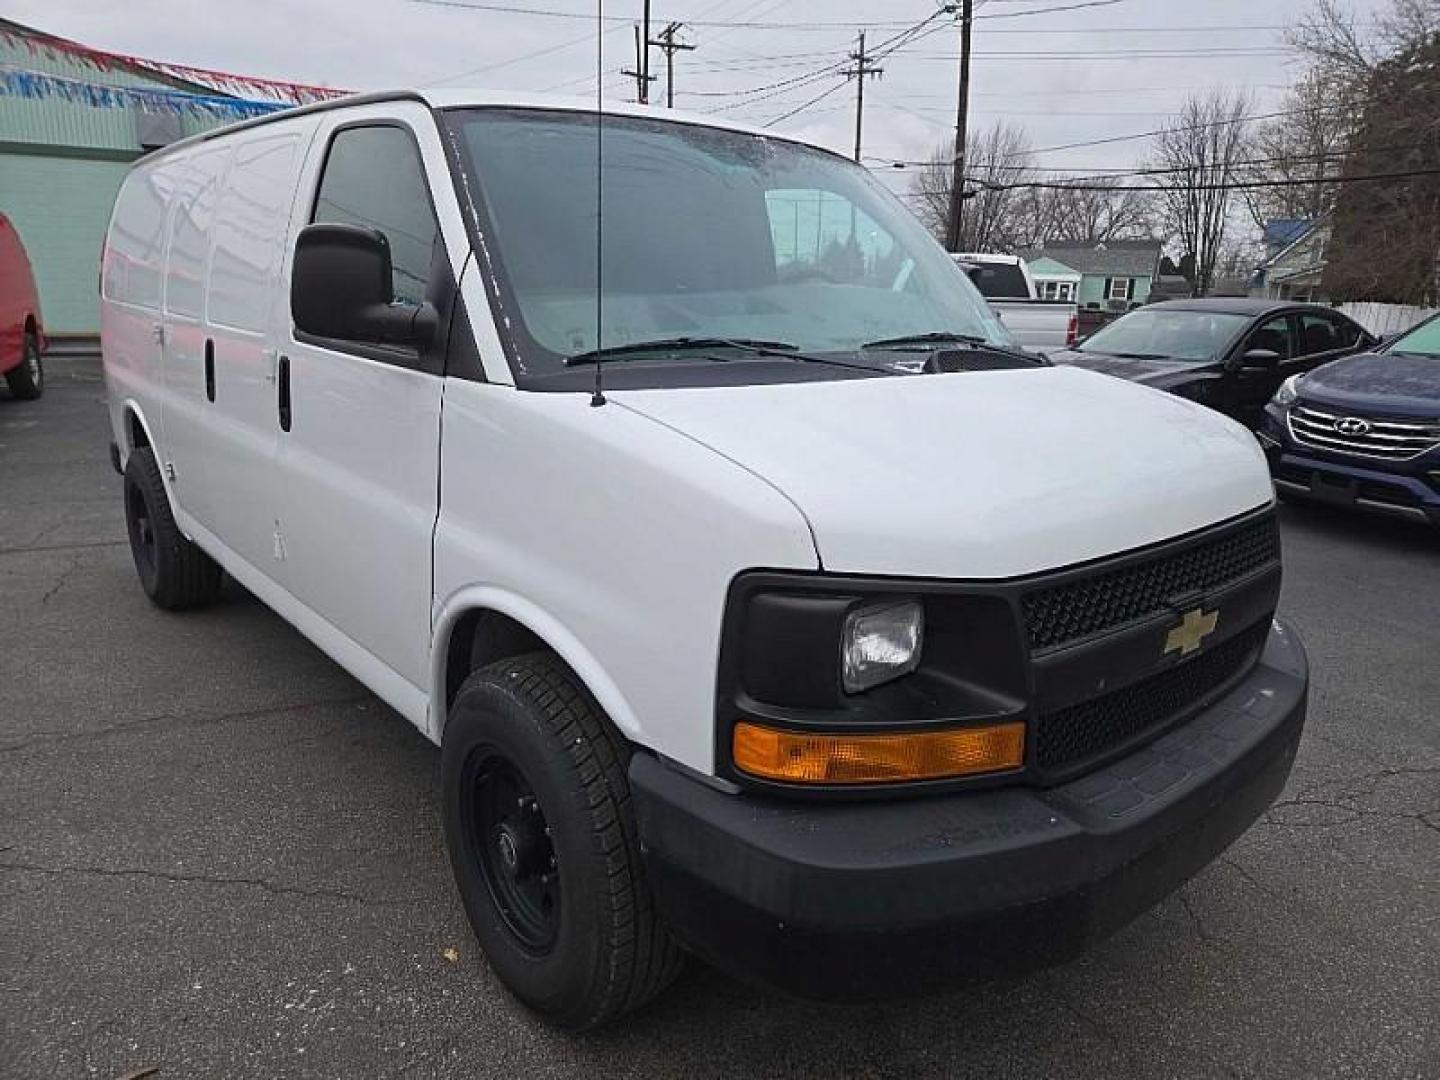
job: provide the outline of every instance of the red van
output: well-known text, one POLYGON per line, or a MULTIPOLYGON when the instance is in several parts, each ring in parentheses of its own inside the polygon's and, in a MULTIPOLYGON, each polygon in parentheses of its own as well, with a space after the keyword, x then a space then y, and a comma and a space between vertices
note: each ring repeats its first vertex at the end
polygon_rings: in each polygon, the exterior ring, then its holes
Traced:
POLYGON ((29 260, 18 234, 7 217, 0 212, 0 374, 4 375, 13 396, 24 401, 38 398, 43 391, 44 379, 42 357, 45 341, 38 297, 29 260))

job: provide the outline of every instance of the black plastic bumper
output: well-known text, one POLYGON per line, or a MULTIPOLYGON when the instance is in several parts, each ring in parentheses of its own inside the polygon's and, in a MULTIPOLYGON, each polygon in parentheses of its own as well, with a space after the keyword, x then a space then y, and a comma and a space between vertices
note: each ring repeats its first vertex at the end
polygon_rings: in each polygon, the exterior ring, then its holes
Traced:
POLYGON ((1305 719, 1308 672, 1303 649, 1291 630, 1276 626, 1252 675, 1216 705, 1125 759, 1065 785, 1045 790, 1011 788, 893 801, 800 803, 723 793, 648 755, 635 755, 629 770, 640 832, 659 909, 681 941, 721 969, 803 996, 831 1000, 860 1000, 931 991, 1065 960, 1150 907, 1215 858, 1275 800, 1289 776, 1305 719))

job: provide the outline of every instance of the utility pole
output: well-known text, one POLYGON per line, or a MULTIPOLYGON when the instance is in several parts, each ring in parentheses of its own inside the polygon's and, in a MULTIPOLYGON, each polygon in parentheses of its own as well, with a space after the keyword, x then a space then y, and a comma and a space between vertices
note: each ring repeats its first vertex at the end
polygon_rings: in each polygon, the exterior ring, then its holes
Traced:
POLYGON ((646 0, 644 11, 644 27, 638 24, 634 27, 635 33, 636 63, 634 69, 622 69, 621 74, 635 79, 637 86, 637 103, 644 105, 649 104, 649 85, 655 80, 649 73, 649 23, 650 1, 646 0))
POLYGON ((855 142, 854 159, 860 163, 862 155, 864 88, 866 78, 882 76, 884 69, 875 65, 873 60, 866 54, 866 33, 861 31, 858 37, 858 48, 848 56, 855 63, 855 67, 841 72, 847 77, 855 77, 857 81, 855 142))
POLYGON ((970 88, 971 37, 973 19, 973 0, 962 0, 961 13, 961 50, 953 167, 946 237, 946 247, 951 253, 959 251, 961 240, 968 133, 968 103, 970 88))
POLYGON ((651 11, 651 0, 643 0, 643 10, 642 29, 640 39, 644 44, 639 62, 639 69, 642 74, 640 104, 649 105, 649 85, 653 81, 650 71, 651 11))
POLYGON ((666 108, 674 108, 674 53, 682 51, 695 51, 696 45, 676 42, 675 36, 684 24, 677 22, 670 22, 665 29, 650 44, 661 49, 666 55, 666 108))

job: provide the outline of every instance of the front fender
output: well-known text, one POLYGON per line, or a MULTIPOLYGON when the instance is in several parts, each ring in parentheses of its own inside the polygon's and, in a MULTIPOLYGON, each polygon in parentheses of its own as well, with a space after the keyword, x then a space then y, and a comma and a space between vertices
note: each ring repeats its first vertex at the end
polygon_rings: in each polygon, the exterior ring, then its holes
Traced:
POLYGON ((567 663, 619 730, 633 741, 640 737, 640 726, 634 708, 592 652, 553 615, 531 600, 498 586, 477 584, 461 588, 445 600, 435 619, 431 655, 431 701, 426 734, 437 745, 441 743, 448 717, 447 682, 450 638, 463 615, 477 611, 492 611, 509 617, 533 633, 567 663))

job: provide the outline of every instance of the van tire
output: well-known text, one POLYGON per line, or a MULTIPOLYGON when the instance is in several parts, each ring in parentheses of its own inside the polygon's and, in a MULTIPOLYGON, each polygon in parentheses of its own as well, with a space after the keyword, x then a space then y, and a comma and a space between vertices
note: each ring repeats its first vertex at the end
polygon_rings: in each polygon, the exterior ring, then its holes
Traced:
POLYGON ((654 910, 634 821, 627 776, 629 748, 571 672, 550 652, 538 652, 503 660, 471 674, 457 693, 442 743, 442 796, 445 833, 455 877, 469 920, 495 974, 518 999, 557 1026, 574 1032, 593 1028, 645 1003, 678 976, 684 957, 654 910), (553 867, 553 886, 542 886, 544 867, 553 867), (506 845, 507 829, 522 841, 506 845))
POLYGON ((37 338, 33 333, 26 332, 23 341, 21 363, 6 373, 5 377, 9 390, 13 397, 19 400, 36 400, 42 395, 44 388, 44 375, 43 362, 37 338))
POLYGON ((214 561, 181 533, 175 522, 157 462, 151 449, 143 446, 131 451, 124 475, 124 498, 127 530, 137 571, 146 594, 159 608, 174 611, 207 605, 217 598, 221 585, 221 569, 214 561))

